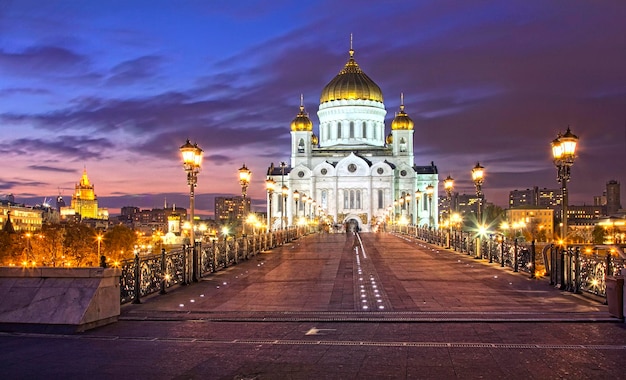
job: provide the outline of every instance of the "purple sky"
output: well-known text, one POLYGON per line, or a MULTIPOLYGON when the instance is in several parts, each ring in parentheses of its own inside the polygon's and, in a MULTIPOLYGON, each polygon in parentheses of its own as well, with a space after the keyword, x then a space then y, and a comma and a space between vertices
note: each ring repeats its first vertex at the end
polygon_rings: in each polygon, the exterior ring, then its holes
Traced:
POLYGON ((204 168, 199 176, 196 206, 200 214, 213 213, 213 196, 240 194, 236 171, 244 163, 253 171, 249 193, 258 209, 265 203, 264 174, 271 162, 289 161, 289 124, 298 112, 301 92, 317 133, 317 110, 322 89, 347 62, 350 33, 354 33, 355 58, 363 70, 382 88, 388 113, 387 130, 404 92, 406 110, 415 122, 415 164, 427 165, 435 161, 442 181, 449 173, 456 181, 456 192, 473 193, 470 171, 478 160, 487 169, 484 190, 487 200, 506 207, 509 190, 533 187, 559 188, 548 144, 569 126, 581 139, 569 186, 571 204, 592 204, 594 195, 601 195, 608 180, 614 179, 626 185, 626 3, 622 0, 596 2, 585 0, 521 1, 285 1, 98 1, 12 0, 0 2, 0 188, 0 197, 12 192, 19 202, 32 203, 61 194, 68 200, 85 167, 102 205, 116 212, 121 206, 162 207, 164 200, 188 207, 187 185, 177 149, 189 138, 205 150, 204 168))

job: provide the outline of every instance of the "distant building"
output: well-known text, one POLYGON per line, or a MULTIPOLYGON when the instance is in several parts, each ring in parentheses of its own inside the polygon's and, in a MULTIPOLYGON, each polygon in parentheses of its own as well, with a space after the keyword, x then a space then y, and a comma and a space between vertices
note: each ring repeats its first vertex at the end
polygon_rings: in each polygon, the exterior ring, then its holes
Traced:
POLYGON ((610 216, 618 213, 622 208, 621 204, 620 189, 620 183, 615 180, 609 180, 606 185, 606 215, 610 216))
POLYGON ((519 207, 506 210, 506 217, 509 228, 512 230, 512 236, 516 236, 518 232, 524 232, 530 235, 532 239, 540 241, 547 241, 552 239, 554 232, 554 210, 546 208, 519 207))
POLYGON ((559 209, 562 202, 561 189, 548 189, 546 188, 540 189, 536 186, 530 189, 509 191, 509 208, 528 207, 559 209))
MULTIPOLYGON (((477 213, 480 200, 483 207, 483 212, 486 205, 484 195, 479 199, 475 194, 462 194, 454 193, 452 196, 452 213, 457 212, 466 220, 471 215, 475 216, 477 213)), ((439 210, 447 210, 448 204, 448 200, 444 197, 440 197, 439 210)))
POLYGON ((0 228, 6 225, 8 219, 10 218, 13 228, 15 232, 26 231, 36 231, 41 229, 43 221, 42 216, 42 210, 33 209, 33 208, 22 205, 16 205, 15 203, 6 201, 0 201, 0 228))
POLYGON ((62 219, 69 219, 73 218, 80 219, 109 219, 108 210, 103 208, 98 209, 98 202, 94 190, 94 185, 90 183, 87 173, 85 169, 79 182, 76 184, 74 193, 72 196, 71 205, 68 207, 61 207, 60 211, 62 219))
POLYGON ((121 208, 121 214, 117 219, 129 227, 147 234, 151 234, 159 232, 164 234, 172 231, 172 223, 179 224, 175 232, 179 232, 181 222, 187 219, 187 210, 173 205, 170 209, 165 203, 164 208, 142 209, 132 206, 125 206, 121 208))
POLYGON ((234 197, 215 197, 215 221, 222 224, 228 222, 234 222, 241 223, 249 212, 250 208, 250 198, 246 196, 245 200, 242 196, 238 196, 234 197))

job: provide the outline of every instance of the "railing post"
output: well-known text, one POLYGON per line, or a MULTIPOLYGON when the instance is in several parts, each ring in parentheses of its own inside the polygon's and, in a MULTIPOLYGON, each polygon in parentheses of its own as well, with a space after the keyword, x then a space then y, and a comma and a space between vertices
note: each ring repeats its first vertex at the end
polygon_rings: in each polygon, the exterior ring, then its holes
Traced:
POLYGON ((535 273, 536 271, 536 265, 535 246, 535 240, 532 240, 531 243, 531 253, 530 251, 531 257, 531 263, 530 278, 532 279, 536 277, 535 273))
POLYGON ((514 243, 514 272, 518 272, 518 243, 517 238, 515 238, 514 243))
POLYGON ((560 289, 564 290, 566 286, 565 277, 565 257, 566 251, 565 253, 565 248, 561 248, 560 252, 560 261, 559 259, 560 267, 559 271, 560 279, 560 286, 559 284, 560 289))
POLYGON ((185 285, 190 284, 190 275, 188 272, 188 267, 187 269, 188 261, 188 257, 189 251, 186 244, 183 244, 182 247, 184 260, 183 261, 183 274, 184 274, 182 283, 180 284, 185 285))
POLYGON ((106 257, 105 255, 101 255, 100 258, 100 267, 102 268, 106 268, 107 266, 106 261, 106 257))
POLYGON ((576 249, 574 252, 574 288, 571 290, 575 293, 580 293, 580 247, 576 247, 576 249))
POLYGON ((163 247, 161 250, 161 281, 160 290, 159 294, 166 294, 166 266, 165 255, 166 251, 163 247))
POLYGON ((193 282, 198 282, 200 277, 199 265, 200 259, 199 261, 199 256, 200 248, 198 243, 194 241, 192 247, 192 258, 193 268, 192 272, 193 282))
POLYGON ((211 256, 213 263, 212 271, 213 273, 217 272, 218 260, 218 253, 219 247, 217 243, 217 239, 213 240, 212 241, 212 250, 211 248, 212 256, 211 256))
POLYGON ((559 249, 555 247, 554 244, 551 244, 550 249, 550 280, 549 285, 553 286, 556 285, 556 250, 559 249))
POLYGON ((135 304, 139 304, 141 303, 140 299, 141 289, 140 266, 140 262, 139 253, 135 251, 134 263, 135 267, 134 268, 134 280, 135 284, 134 291, 134 297, 132 303, 135 304))
POLYGON ((505 265, 505 256, 504 252, 505 242, 505 238, 506 237, 502 236, 501 245, 501 267, 504 267, 505 265))
POLYGON ((606 276, 610 276, 613 275, 611 268, 611 256, 610 252, 607 252, 606 261, 606 276))
POLYGON ((566 285, 565 290, 570 291, 571 289, 571 284, 572 262, 571 247, 567 247, 567 249, 565 259, 565 273, 566 285))

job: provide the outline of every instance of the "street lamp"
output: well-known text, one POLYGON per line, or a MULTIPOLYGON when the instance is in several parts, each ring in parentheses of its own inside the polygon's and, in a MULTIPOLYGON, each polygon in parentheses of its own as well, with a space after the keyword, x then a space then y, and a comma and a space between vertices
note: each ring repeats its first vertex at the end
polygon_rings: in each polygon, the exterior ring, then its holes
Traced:
POLYGON ((281 231, 284 227, 284 221, 285 207, 286 203, 285 196, 288 190, 286 186, 284 184, 284 172, 286 165, 285 161, 280 163, 281 171, 281 203, 281 231))
POLYGON ((430 183, 426 188, 426 193, 428 197, 429 205, 429 227, 432 227, 433 221, 434 223, 433 217, 433 213, 432 200, 434 192, 434 188, 430 183))
MULTIPOLYGON (((238 170, 239 174, 239 181, 242 189, 243 207, 243 216, 250 212, 249 211, 246 206, 246 197, 247 189, 251 179, 251 171, 246 167, 245 162, 242 167, 238 170)), ((242 216, 241 220, 243 221, 242 226, 242 234, 245 235, 245 222, 242 216)))
POLYGON ((293 194, 293 198, 295 202, 295 206, 296 210, 295 215, 297 221, 298 215, 298 204, 300 196, 299 192, 296 189, 293 194))
POLYGON ((405 200, 407 212, 407 216, 410 216, 411 212, 410 207, 410 203, 411 197, 410 193, 407 192, 405 196, 405 200))
POLYGON ((289 192, 289 188, 285 185, 282 185, 281 191, 282 195, 283 206, 281 210, 282 210, 281 215, 281 229, 283 229, 283 215, 286 215, 286 213, 287 197, 289 192))
POLYGON ((557 167, 557 179, 561 184, 562 206, 562 216, 561 214, 562 226, 561 237, 565 243, 568 230, 568 217, 567 213, 568 205, 567 183, 570 178, 570 169, 574 162, 576 149, 579 138, 571 132, 568 126, 566 133, 562 135, 559 133, 556 139, 551 142, 555 167, 557 167))
POLYGON ((450 175, 444 180, 444 188, 447 196, 449 209, 448 219, 449 221, 448 248, 452 247, 451 246, 452 226, 452 194, 454 183, 453 177, 452 179, 450 175))
POLYGON ((103 238, 103 236, 99 234, 98 236, 97 234, 97 240, 98 256, 98 260, 100 260, 101 254, 101 242, 103 238))
POLYGON ((415 192, 416 210, 416 219, 415 223, 418 227, 419 225, 419 203, 423 194, 421 190, 418 188, 415 192))
POLYGON ((484 168, 477 162, 475 166, 473 167, 471 172, 473 181, 475 185, 476 191, 476 195, 478 199, 477 210, 477 218, 478 224, 482 224, 482 185, 484 181, 484 168))
POLYGON ((188 267, 190 269, 190 273, 193 281, 197 281, 197 253, 195 249, 194 222, 195 201, 194 196, 194 189, 197 185, 197 175, 200 170, 203 154, 203 150, 195 142, 192 146, 188 138, 185 144, 180 147, 180 151, 183 159, 183 167, 187 175, 187 182, 190 188, 190 240, 192 248, 192 253, 188 267))
POLYGON ((272 202, 273 192, 275 191, 275 187, 276 183, 272 178, 268 178, 267 180, 266 178, 266 187, 268 194, 268 221, 267 223, 268 227, 268 231, 270 232, 272 231, 271 218, 272 206, 272 202))
MULTIPOLYGON (((482 185, 484 181, 484 168, 477 162, 474 168, 473 166, 471 173, 473 181, 475 185, 476 190, 477 202, 477 211, 476 216, 477 222, 477 226, 479 230, 483 227, 482 218, 482 185)), ((476 257, 478 258, 482 257, 481 248, 481 237, 479 233, 476 242, 477 243, 476 250, 476 257)))

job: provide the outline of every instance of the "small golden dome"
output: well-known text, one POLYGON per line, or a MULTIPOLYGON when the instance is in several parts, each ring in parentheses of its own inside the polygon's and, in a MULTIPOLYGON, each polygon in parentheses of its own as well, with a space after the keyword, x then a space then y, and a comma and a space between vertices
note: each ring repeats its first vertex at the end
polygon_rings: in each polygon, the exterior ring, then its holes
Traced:
POLYGON ((393 135, 390 133, 386 138, 386 143, 388 144, 392 144, 393 142, 393 135))
POLYGON ((382 92, 377 84, 364 73, 354 59, 354 50, 351 48, 349 52, 350 56, 348 62, 335 78, 330 81, 323 89, 320 99, 320 104, 335 100, 369 100, 383 103, 383 97, 382 92))
POLYGON ((396 115, 391 124, 391 130, 413 130, 414 126, 414 123, 410 117, 409 117, 404 110, 403 94, 401 94, 401 100, 400 111, 396 115))
POLYGON ((313 126, 311 121, 308 116, 308 113, 304 112, 303 99, 302 94, 301 96, 300 111, 291 123, 291 131, 312 131, 313 126))
POLYGON ((314 134, 312 134, 311 139, 311 144, 315 146, 317 145, 319 141, 318 142, 318 137, 314 134))

